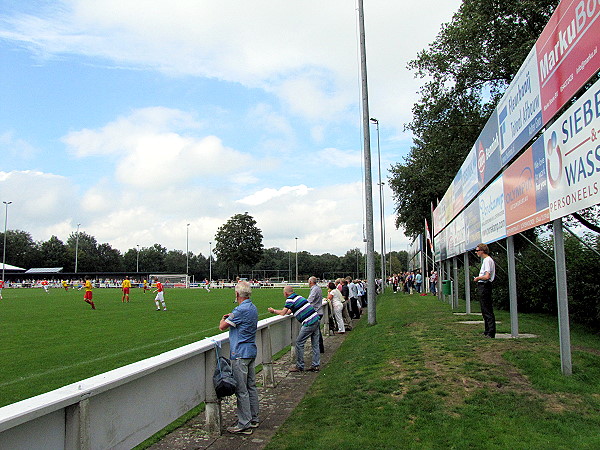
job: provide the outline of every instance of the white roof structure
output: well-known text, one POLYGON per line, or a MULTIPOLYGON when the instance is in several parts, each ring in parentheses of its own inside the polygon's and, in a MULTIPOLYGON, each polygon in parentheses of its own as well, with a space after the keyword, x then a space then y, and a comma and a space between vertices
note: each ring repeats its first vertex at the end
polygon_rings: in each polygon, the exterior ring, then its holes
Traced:
POLYGON ((55 267, 53 268, 34 268, 28 269, 25 273, 29 274, 36 273, 58 273, 62 271, 63 267, 55 267))
POLYGON ((3 265, 5 270, 20 271, 25 271, 26 269, 15 266, 8 264, 4 263, 4 265, 3 265))

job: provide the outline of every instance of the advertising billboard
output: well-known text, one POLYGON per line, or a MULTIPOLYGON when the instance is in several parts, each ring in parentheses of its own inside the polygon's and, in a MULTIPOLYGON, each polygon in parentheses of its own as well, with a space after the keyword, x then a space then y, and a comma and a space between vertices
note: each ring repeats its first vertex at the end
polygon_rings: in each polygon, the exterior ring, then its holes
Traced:
POLYGON ((538 139, 533 146, 529 148, 505 170, 502 176, 504 191, 506 226, 507 235, 513 235, 542 224, 549 221, 547 185, 545 163, 545 155, 543 145, 538 139))
POLYGON ((600 68, 600 55, 598 55, 598 38, 600 34, 600 0, 562 0, 558 6, 536 43, 537 62, 542 100, 542 108, 544 123, 548 122, 558 111, 600 68))
POLYGON ((542 117, 540 87, 538 82, 536 50, 534 46, 497 106, 498 118, 498 127, 500 139, 501 162, 504 167, 536 134, 542 127, 542 117))
POLYGON ((547 159, 548 189, 550 219, 554 220, 582 209, 600 203, 600 79, 581 97, 551 126, 543 134, 547 159))
POLYGON ((506 237, 505 211, 504 204, 504 193, 502 177, 499 177, 484 190, 479 196, 479 205, 481 229, 481 239, 483 243, 489 243, 506 237))
POLYGON ((489 182, 495 178, 500 171, 502 167, 500 151, 500 139, 498 125, 497 113, 495 109, 479 136, 475 146, 477 157, 477 163, 479 190, 483 189, 489 182))

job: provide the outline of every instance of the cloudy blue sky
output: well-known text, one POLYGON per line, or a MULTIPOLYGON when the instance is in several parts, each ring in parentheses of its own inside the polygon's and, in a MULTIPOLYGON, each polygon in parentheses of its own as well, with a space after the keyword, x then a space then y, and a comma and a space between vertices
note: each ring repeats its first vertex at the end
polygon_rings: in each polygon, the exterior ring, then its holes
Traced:
MULTIPOLYGON (((245 211, 254 216, 263 232, 265 246, 293 250, 298 236, 298 250, 339 254, 363 245, 364 207, 357 14, 355 1, 206 0, 0 0, 0 201, 12 201, 8 211, 8 228, 29 231, 35 240, 46 240, 55 234, 64 241, 78 228, 121 250, 159 243, 170 249, 185 249, 188 222, 190 252, 206 254, 218 227, 233 215, 245 211)), ((441 27, 458 8, 460 0, 401 2, 394 0, 366 0, 365 15, 371 117, 379 119, 384 178, 390 165, 404 158, 411 143, 404 129, 421 82, 406 70, 406 63, 433 40, 441 27)), ((385 195, 386 232, 394 250, 406 249, 407 239, 394 226, 394 204, 386 184, 385 195)), ((372 127, 373 179, 377 181, 376 132, 372 127)), ((375 217, 378 217, 378 192, 374 194, 375 217)), ((379 242, 379 223, 375 224, 376 249, 379 242)))

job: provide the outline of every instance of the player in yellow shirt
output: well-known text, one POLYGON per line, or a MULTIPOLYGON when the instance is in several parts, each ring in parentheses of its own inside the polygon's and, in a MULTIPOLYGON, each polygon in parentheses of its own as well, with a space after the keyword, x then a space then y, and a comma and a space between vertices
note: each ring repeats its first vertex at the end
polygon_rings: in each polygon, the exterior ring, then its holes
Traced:
POLYGON ((85 287, 84 301, 91 305, 92 309, 96 309, 94 303, 92 299, 92 291, 93 287, 91 282, 88 277, 85 278, 85 282, 84 289, 85 287))
POLYGON ((131 285, 131 281, 130 281, 128 276, 126 276, 122 283, 122 287, 123 293, 122 298, 122 302, 130 302, 129 298, 131 285))
POLYGON ((148 283, 146 279, 144 279, 143 282, 143 293, 145 294, 146 291, 151 289, 148 287, 148 283))
POLYGON ((62 285, 66 292, 68 292, 68 282, 65 280, 63 280, 62 283, 62 285))

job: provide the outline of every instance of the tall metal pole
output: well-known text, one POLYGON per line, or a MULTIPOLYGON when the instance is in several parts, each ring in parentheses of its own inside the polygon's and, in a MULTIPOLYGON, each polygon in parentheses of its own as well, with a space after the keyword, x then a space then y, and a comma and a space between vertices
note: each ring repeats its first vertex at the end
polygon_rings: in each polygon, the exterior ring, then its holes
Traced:
POLYGON ((75 267, 74 272, 77 273, 78 265, 78 249, 79 233, 80 223, 78 223, 77 226, 76 242, 75 257, 75 267))
POLYGON ((186 228, 186 288, 189 288, 189 229, 190 223, 187 223, 186 228))
POLYGON ((298 237, 296 237, 295 240, 295 246, 296 244, 295 253, 295 281, 297 284, 298 280, 298 237))
POLYGON ((509 236, 506 238, 507 250, 508 273, 509 289, 509 304, 511 328, 511 337, 515 338, 518 337, 518 316, 517 287, 516 272, 515 257, 514 240, 513 236, 509 236))
POLYGON ((370 137, 368 93, 365 35, 363 0, 358 0, 360 40, 361 68, 362 90, 362 111, 364 143, 365 206, 366 210, 367 261, 367 280, 368 316, 368 323, 372 325, 376 324, 376 306, 374 248, 373 213, 372 187, 371 164, 370 137))
POLYGON ((559 328, 561 367, 563 375, 572 375, 572 366, 570 334, 567 288, 566 265, 564 246, 564 235, 562 225, 562 218, 552 221, 555 258, 555 268, 558 310, 559 328))
POLYGON ((4 236, 3 253, 2 274, 2 281, 5 281, 5 265, 6 253, 7 231, 7 221, 8 205, 13 203, 11 201, 9 202, 4 201, 5 207, 5 219, 4 236))
POLYGON ((209 245, 209 283, 212 282, 212 243, 210 240, 209 245))
POLYGON ((385 271, 386 273, 385 248, 385 228, 384 219, 385 217, 383 199, 383 185, 381 177, 381 166, 380 145, 380 141, 379 122, 376 118, 371 118, 370 121, 376 125, 377 137, 378 163, 378 178, 380 210, 380 226, 381 248, 381 268, 382 288, 385 288, 386 280, 385 271))
POLYGON ((139 273, 139 260, 140 246, 141 245, 137 244, 137 249, 136 266, 136 273, 139 273))
POLYGON ((392 239, 390 236, 389 254, 390 252, 389 259, 389 271, 391 277, 392 275, 392 239))

